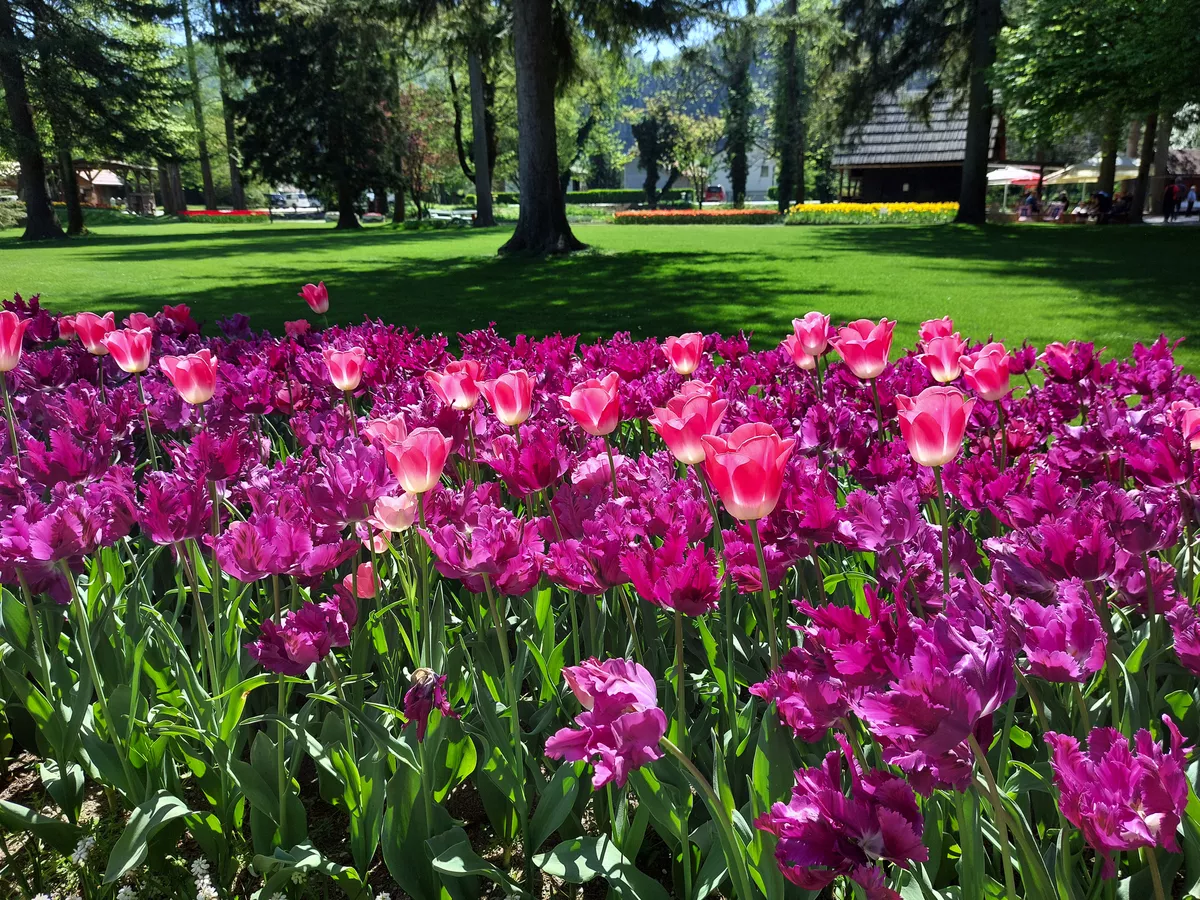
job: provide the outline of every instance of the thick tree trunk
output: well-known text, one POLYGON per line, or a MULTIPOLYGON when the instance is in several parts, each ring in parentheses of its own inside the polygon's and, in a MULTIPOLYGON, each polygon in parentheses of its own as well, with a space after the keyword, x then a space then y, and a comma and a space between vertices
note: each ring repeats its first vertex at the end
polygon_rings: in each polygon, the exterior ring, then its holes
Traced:
POLYGON ((474 224, 477 228, 495 226, 492 198, 491 162, 489 158, 486 92, 481 58, 475 50, 468 52, 468 64, 473 136, 474 174, 476 193, 476 213, 474 224))
POLYGON ((585 246, 574 237, 566 216, 564 196, 559 186, 559 170, 556 145, 555 108, 556 64, 553 47, 552 0, 513 0, 513 32, 517 103, 520 198, 519 220, 512 238, 500 249, 500 253, 560 253, 581 249, 585 246))
POLYGON ((458 91, 457 81, 454 75, 452 66, 448 61, 447 68, 448 81, 451 91, 452 108, 454 115, 453 132, 457 156, 461 170, 466 178, 470 181, 475 181, 475 175, 468 163, 463 131, 463 111, 458 91))
POLYGON ((1126 142, 1126 151, 1125 155, 1131 159, 1138 157, 1142 136, 1142 120, 1138 119, 1134 119, 1129 125, 1126 142))
MULTIPOLYGON (((26 226, 22 240, 39 240, 64 237, 63 232, 54 213, 46 187, 46 167, 35 125, 29 100, 26 77, 19 53, 6 51, 0 54, 0 82, 4 89, 5 101, 10 120, 12 140, 20 168, 26 212, 26 226)), ((19 44, 16 26, 8 0, 0 0, 0 40, 13 49, 19 44)))
POLYGON ((1104 129, 1101 140, 1100 154, 1101 158, 1098 176, 1097 191, 1107 193, 1110 197, 1114 194, 1118 135, 1119 126, 1115 115, 1108 113, 1105 118, 1104 129))
POLYGON ((80 201, 78 183, 72 154, 69 148, 60 148, 57 154, 63 193, 68 219, 67 234, 71 236, 82 235, 86 233, 82 206, 80 201))
POLYGON ((405 221, 406 204, 405 199, 405 187, 399 183, 394 187, 395 201, 393 207, 393 224, 399 224, 405 221))
POLYGON ((357 229, 362 227, 358 219, 355 207, 356 195, 348 180, 344 179, 338 181, 336 186, 339 217, 336 226, 336 230, 357 229))
POLYGON ((1169 165, 1170 138, 1174 122, 1174 112, 1165 110, 1159 113, 1157 132, 1155 136, 1155 150, 1152 176, 1148 190, 1151 213, 1159 216, 1163 210, 1163 196, 1167 180, 1167 172, 1169 165))
POLYGON ((1148 194, 1149 176, 1153 160, 1158 117, 1158 113, 1152 113, 1146 118, 1142 132, 1142 140, 1140 158, 1137 178, 1135 182, 1133 202, 1130 208, 1130 223, 1142 223, 1148 194))
POLYGON ((375 199, 374 202, 374 212, 386 217, 388 210, 388 203, 386 187, 379 185, 374 188, 375 199))
POLYGON ((730 178, 733 205, 739 209, 744 205, 748 170, 749 128, 751 109, 750 55, 743 46, 739 51, 729 85, 728 118, 728 138, 726 148, 726 156, 730 178))
POLYGON ((179 161, 172 161, 168 169, 174 194, 176 213, 185 213, 187 208, 186 198, 182 184, 180 166, 179 161))
POLYGON ((219 14, 216 0, 209 0, 210 14, 214 32, 213 44, 218 70, 220 93, 226 140, 227 156, 231 185, 231 200, 234 210, 245 210, 246 206, 243 183, 238 160, 237 139, 232 105, 230 99, 230 84, 223 46, 215 37, 216 28, 219 14))
POLYGON ((986 218, 987 166, 991 150, 991 127, 993 115, 993 92, 987 80, 989 70, 994 62, 996 54, 995 40, 1001 25, 1001 0, 979 0, 976 4, 971 50, 971 65, 968 102, 968 119, 957 223, 985 224, 986 218))
POLYGON ((181 0, 180 6, 185 37, 187 63, 191 87, 191 96, 197 135, 197 145, 202 177, 205 208, 211 210, 216 209, 216 202, 201 98, 200 85, 196 60, 188 0, 181 0))
MULTIPOLYGON (((778 111, 776 117, 778 140, 777 204, 780 214, 784 214, 794 202, 804 202, 804 175, 803 170, 805 146, 802 100, 803 84, 802 62, 800 56, 798 28, 795 22, 790 20, 786 27, 786 34, 780 66, 780 83, 778 89, 778 111)), ((794 21, 798 13, 798 0, 786 0, 783 14, 794 21)))
POLYGON ((160 159, 157 165, 158 188, 165 215, 174 215, 177 211, 174 191, 166 163, 160 159))

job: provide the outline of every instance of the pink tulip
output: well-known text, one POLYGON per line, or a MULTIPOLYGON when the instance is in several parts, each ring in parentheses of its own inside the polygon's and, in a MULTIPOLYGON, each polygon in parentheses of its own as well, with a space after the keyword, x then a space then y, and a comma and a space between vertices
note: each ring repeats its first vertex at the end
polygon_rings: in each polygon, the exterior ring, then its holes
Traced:
POLYGON ((511 427, 519 426, 529 418, 531 409, 533 382, 525 368, 505 372, 490 381, 479 382, 479 389, 501 423, 511 427))
POLYGON ((16 368, 21 359, 23 340, 24 335, 32 320, 28 319, 22 320, 15 311, 5 310, 0 313, 0 372, 9 372, 16 368))
POLYGON ((703 396, 712 401, 719 399, 719 393, 713 381, 705 382, 697 380, 689 380, 681 385, 676 395, 686 397, 699 396, 703 396))
POLYGON ((166 356, 160 359, 160 365, 184 401, 191 405, 201 405, 210 400, 215 391, 218 368, 218 361, 207 348, 185 357, 166 356))
POLYGON ((802 370, 811 371, 816 368, 816 357, 808 353, 804 348, 800 339, 795 334, 787 336, 781 344, 781 349, 787 352, 794 364, 802 370))
POLYGON ((390 445, 400 443, 409 435, 405 419, 401 412, 394 416, 386 419, 382 418, 370 419, 364 429, 364 433, 371 444, 381 448, 385 448, 390 445))
POLYGON ((74 332, 90 354, 98 356, 108 355, 109 352, 103 341, 104 337, 115 330, 115 315, 111 311, 102 316, 89 312, 78 313, 74 318, 74 332))
POLYGON ((127 329, 136 330, 150 330, 152 333, 157 331, 158 324, 155 318, 141 311, 131 313, 122 323, 127 329))
POLYGON ((76 336, 77 333, 75 325, 75 316, 71 315, 60 315, 57 320, 59 338, 63 340, 68 340, 72 337, 76 336))
POLYGON ((663 440, 674 457, 686 465, 695 465, 704 461, 706 454, 702 437, 714 434, 726 411, 727 401, 721 400, 713 401, 702 395, 687 397, 676 395, 668 403, 666 408, 656 408, 649 419, 650 424, 663 440))
POLYGON ((298 295, 303 298, 315 313, 323 315, 329 310, 329 296, 323 281, 315 285, 310 283, 304 285, 298 295))
POLYGON ((986 345, 978 352, 962 358, 961 362, 966 383, 983 399, 992 402, 1000 400, 1011 391, 1009 366, 1010 358, 1002 343, 994 342, 986 345))
POLYGON ((793 334, 806 354, 813 357, 818 357, 824 353, 831 337, 830 316, 813 311, 808 313, 802 318, 793 319, 793 334))
POLYGON ((915 399, 900 394, 895 397, 901 431, 911 455, 919 465, 930 467, 942 466, 956 458, 960 453, 967 423, 975 403, 975 398, 968 399, 959 391, 953 388, 937 386, 925 389, 915 399))
POLYGON ((101 341, 121 370, 131 374, 143 373, 149 367, 153 337, 153 332, 148 329, 120 329, 105 335, 101 341))
POLYGON ((457 410, 464 411, 475 407, 480 395, 480 390, 477 382, 480 375, 480 365, 476 362, 471 360, 451 361, 443 372, 427 371, 425 377, 435 395, 444 403, 457 410))
POLYGON ((373 599, 376 595, 376 589, 372 564, 368 562, 359 565, 355 574, 347 574, 342 581, 342 586, 351 596, 355 596, 359 599, 373 599), (357 591, 355 591, 355 578, 357 578, 357 591))
POLYGON ((295 340, 309 333, 311 329, 311 323, 306 319, 289 321, 284 323, 285 333, 288 338, 295 340))
POLYGON ((435 428, 424 427, 415 429, 401 442, 385 447, 385 454, 388 465, 405 492, 422 495, 432 489, 439 481, 450 452, 452 441, 435 428))
POLYGON ((865 319, 857 320, 838 330, 838 335, 831 343, 855 376, 864 381, 868 381, 878 377, 887 367, 895 322, 884 318, 877 324, 865 319))
POLYGON ((933 337, 924 344, 924 353, 918 358, 938 383, 946 384, 955 381, 961 373, 960 359, 967 344, 956 334, 933 337))
POLYGON ((365 359, 365 350, 360 347, 354 347, 347 350, 338 350, 330 348, 323 348, 322 354, 327 365, 331 380, 335 387, 343 391, 353 391, 357 389, 361 381, 365 359))
POLYGON ((782 439, 768 423, 755 422, 741 425, 728 435, 707 435, 702 438, 706 451, 705 470, 730 515, 741 520, 760 519, 770 514, 777 504, 782 487, 784 468, 796 442, 782 439))
POLYGON ((693 373, 698 366, 703 355, 703 335, 698 332, 691 332, 677 337, 673 336, 666 338, 662 349, 669 363, 674 371, 681 376, 687 376, 693 373))
POLYGON ((919 338, 922 343, 926 343, 938 337, 951 336, 954 332, 954 325, 951 317, 947 316, 938 319, 929 320, 922 323, 919 329, 919 338))
POLYGON ((416 520, 418 512, 416 495, 404 493, 398 497, 390 496, 379 497, 375 502, 370 524, 382 531, 396 533, 404 531, 411 527, 416 520))
POLYGON ((606 436, 616 429, 619 422, 619 409, 618 390, 621 378, 615 373, 610 373, 602 379, 589 379, 575 386, 569 395, 558 398, 562 407, 585 432, 594 436, 606 436))

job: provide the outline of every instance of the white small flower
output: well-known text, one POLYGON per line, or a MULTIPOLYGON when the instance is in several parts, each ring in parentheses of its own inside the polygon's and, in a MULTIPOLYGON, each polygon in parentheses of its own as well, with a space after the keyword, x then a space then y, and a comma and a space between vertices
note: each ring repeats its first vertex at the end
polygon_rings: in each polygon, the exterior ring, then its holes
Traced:
POLYGON ((82 897, 78 894, 72 894, 66 896, 63 900, 82 900, 82 897))
POLYGON ((277 892, 271 896, 268 900, 288 900, 282 892, 277 892))
POLYGON ((120 888, 117 894, 116 900, 136 900, 136 892, 133 887, 127 885, 120 888))
POLYGON ((34 896, 32 900, 53 900, 52 896, 44 893, 40 893, 34 896))
POLYGON ((375 900, 391 900, 390 893, 384 892, 375 895, 375 900))
POLYGON ((199 880, 208 876, 210 867, 207 859, 201 857, 194 860, 191 864, 190 869, 194 879, 199 880))
POLYGON ((219 900, 219 895, 216 889, 208 878, 204 877, 196 880, 197 891, 196 900, 219 900))
POLYGON ((305 884, 307 880, 304 871, 296 870, 291 877, 292 884, 300 885, 305 884))
POLYGON ((76 866, 82 865, 95 845, 95 838, 89 835, 81 838, 71 856, 71 862, 76 866))

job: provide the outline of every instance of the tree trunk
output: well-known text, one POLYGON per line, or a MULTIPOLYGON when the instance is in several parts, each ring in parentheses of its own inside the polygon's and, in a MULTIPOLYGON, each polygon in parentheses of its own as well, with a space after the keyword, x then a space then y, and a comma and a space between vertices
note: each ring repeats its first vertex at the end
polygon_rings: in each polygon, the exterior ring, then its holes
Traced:
POLYGON ((513 32, 517 103, 520 198, 519 221, 512 237, 499 252, 536 254, 569 252, 585 246, 574 237, 566 217, 565 200, 559 185, 559 170, 556 144, 555 111, 556 61, 554 53, 552 0, 513 0, 513 32))
POLYGON ((220 96, 226 141, 227 157, 231 186, 231 200, 234 210, 245 210, 246 206, 243 182, 238 161, 237 139, 232 105, 230 101, 230 85, 223 47, 215 36, 218 11, 216 0, 209 0, 209 8, 214 31, 213 46, 217 64, 220 89, 220 96))
POLYGON ((76 236, 85 234, 87 230, 85 225, 82 207, 79 196, 78 182, 73 160, 73 156, 69 147, 61 147, 57 153, 65 205, 68 217, 68 224, 67 235, 76 236))
POLYGON ((1142 134, 1142 141, 1138 173, 1134 189, 1133 203, 1130 208, 1130 223, 1142 223, 1146 205, 1150 171, 1153 160, 1158 116, 1156 111, 1146 117, 1142 134))
POLYGON ((197 144, 202 176, 205 207, 210 210, 217 209, 210 161, 207 145, 207 138, 200 89, 200 82, 197 68, 188 0, 181 0, 180 5, 185 38, 187 63, 191 87, 191 96, 197 135, 197 144))
MULTIPOLYGON (((726 146, 726 156, 730 178, 733 205, 740 209, 744 204, 748 171, 749 134, 752 100, 751 96, 752 88, 750 77, 750 55, 747 45, 750 37, 742 34, 739 38, 740 44, 734 62, 734 69, 730 76, 728 107, 728 138, 726 146)), ((749 28, 739 24, 738 28, 749 28)))
POLYGON ((357 229, 362 227, 358 219, 355 207, 356 196, 351 185, 347 179, 339 179, 336 186, 339 217, 335 228, 338 230, 357 229))
POLYGON ((174 190, 171 181, 166 162, 159 160, 157 165, 158 187, 165 215, 173 215, 178 211, 176 207, 174 190))
POLYGON ((991 129, 993 114, 993 93, 987 79, 996 54, 995 40, 1001 25, 1001 0, 977 0, 973 27, 968 104, 968 119, 958 213, 955 222, 983 225, 986 221, 987 165, 991 151, 991 129))
POLYGON ((472 117, 474 165, 476 196, 476 214, 474 222, 475 227, 489 227, 495 225, 492 196, 491 162, 489 158, 486 97, 482 62, 478 53, 472 49, 468 54, 469 85, 472 117))
POLYGON ((452 66, 448 61, 447 66, 448 83, 451 90, 452 107, 454 115, 453 132, 457 156, 461 170, 468 181, 475 181, 475 175, 468 163, 463 133, 463 111, 458 92, 457 82, 453 72, 452 66))
POLYGON ((1107 193, 1110 197, 1114 194, 1115 183, 1116 161, 1119 124, 1115 115, 1110 112, 1105 118, 1100 150, 1101 158, 1098 176, 1097 191, 1107 193))
POLYGON ((1174 112, 1165 110, 1159 113, 1157 132, 1155 136, 1155 149, 1153 175, 1148 188, 1151 213, 1159 216, 1163 210, 1163 196, 1168 178, 1170 139, 1174 122, 1174 112))
POLYGON ((174 194, 176 212, 181 214, 186 212, 187 207, 186 198, 182 184, 181 178, 180 165, 178 161, 172 161, 168 169, 174 194))
POLYGON ((399 224, 405 221, 406 204, 405 199, 405 188, 403 184, 399 183, 394 187, 395 199, 392 220, 393 224, 399 224))
POLYGON ((1142 136, 1142 120, 1138 119, 1134 119, 1129 125, 1126 142, 1126 156, 1131 159, 1138 157, 1142 136))
MULTIPOLYGON (((804 129, 802 104, 803 78, 800 56, 798 28, 794 21, 789 21, 782 54, 776 123, 779 138, 777 146, 779 165, 777 176, 777 205, 782 216, 794 202, 804 202, 804 129)), ((785 0, 784 15, 793 20, 798 14, 798 0, 785 0)))
MULTIPOLYGON (((27 87, 26 76, 19 53, 7 51, 0 54, 0 82, 3 86, 6 106, 9 114, 13 147, 17 155, 23 186, 23 198, 26 208, 26 226, 22 240, 39 240, 64 237, 63 232, 54 213, 46 187, 46 167, 33 118, 27 87)), ((0 0, 0 39, 11 48, 15 48, 19 41, 9 0, 0 0)))
POLYGON ((388 203, 386 187, 380 185, 373 189, 375 194, 374 207, 373 211, 385 217, 388 212, 388 203))

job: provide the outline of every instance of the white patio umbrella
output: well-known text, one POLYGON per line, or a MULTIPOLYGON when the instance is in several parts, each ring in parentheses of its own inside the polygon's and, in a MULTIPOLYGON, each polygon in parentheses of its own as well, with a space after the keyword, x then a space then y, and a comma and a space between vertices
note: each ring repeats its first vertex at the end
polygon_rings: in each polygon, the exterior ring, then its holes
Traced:
POLYGON ((1007 194, 1009 185, 1014 184, 1023 186, 1036 185, 1039 177, 1036 171, 1013 166, 1003 166, 989 172, 987 178, 989 185, 1004 185, 1002 207, 1007 208, 1007 194))
MULTIPOLYGON (((1042 183, 1046 184, 1074 184, 1098 182, 1100 173, 1100 156, 1096 155, 1085 161, 1059 170, 1046 176, 1042 183)), ((1129 180, 1137 177, 1139 164, 1139 159, 1119 155, 1116 160, 1116 181, 1129 180)))

